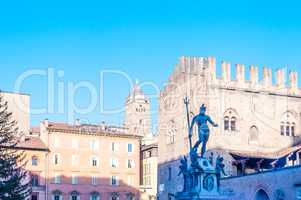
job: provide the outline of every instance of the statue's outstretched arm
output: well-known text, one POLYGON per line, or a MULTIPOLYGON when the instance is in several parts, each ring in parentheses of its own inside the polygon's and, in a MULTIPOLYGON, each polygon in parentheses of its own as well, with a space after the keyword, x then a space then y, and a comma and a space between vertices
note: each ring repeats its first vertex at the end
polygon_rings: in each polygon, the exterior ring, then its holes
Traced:
POLYGON ((215 127, 216 127, 219 125, 217 124, 216 123, 212 121, 212 120, 208 115, 208 122, 214 126, 215 127))

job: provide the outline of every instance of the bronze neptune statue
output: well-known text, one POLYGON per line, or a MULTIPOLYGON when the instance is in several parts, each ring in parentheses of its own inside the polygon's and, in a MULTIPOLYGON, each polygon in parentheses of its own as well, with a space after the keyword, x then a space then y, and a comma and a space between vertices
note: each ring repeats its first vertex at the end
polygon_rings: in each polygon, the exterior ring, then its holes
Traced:
POLYGON ((207 122, 208 122, 214 126, 214 127, 218 127, 218 124, 214 123, 211 119, 210 116, 206 115, 206 108, 204 104, 201 105, 199 114, 194 117, 191 123, 191 125, 189 131, 189 138, 191 138, 193 133, 193 128, 196 123, 198 127, 198 134, 199 138, 195 145, 194 145, 193 149, 197 150, 200 144, 202 143, 201 153, 201 157, 203 158, 206 151, 206 145, 208 141, 210 132, 207 122))

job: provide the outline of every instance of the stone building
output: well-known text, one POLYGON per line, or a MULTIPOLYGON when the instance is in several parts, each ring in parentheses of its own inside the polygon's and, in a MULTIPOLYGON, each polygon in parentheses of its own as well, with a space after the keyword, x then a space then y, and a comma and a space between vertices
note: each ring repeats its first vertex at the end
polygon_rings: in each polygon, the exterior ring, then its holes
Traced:
POLYGON ((20 135, 21 134, 28 134, 30 131, 30 95, 26 94, 24 94, 9 92, 0 91, 0 94, 4 101, 8 102, 8 111, 12 113, 12 115, 13 119, 17 121, 20 135))
POLYGON ((46 193, 46 188, 47 178, 46 180, 47 159, 49 152, 49 150, 39 137, 31 136, 22 136, 19 143, 17 144, 16 149, 25 152, 25 157, 24 161, 26 162, 25 168, 28 172, 28 177, 26 181, 25 179, 26 182, 31 181, 32 189, 31 200, 37 200, 46 199, 47 194, 46 193))
POLYGON ((75 124, 69 124, 62 122, 52 122, 47 119, 40 123, 40 126, 30 128, 29 95, 10 93, 0 93, 8 104, 8 108, 14 118, 18 123, 21 138, 16 148, 25 151, 27 164, 26 169, 29 173, 28 179, 32 184, 31 200, 63 200, 67 199, 76 200, 99 200, 103 199, 116 200, 127 200, 140 199, 140 184, 141 176, 144 172, 140 164, 151 163, 151 171, 150 175, 152 179, 151 183, 143 194, 147 196, 156 197, 157 159, 157 149, 156 140, 152 137, 151 130, 150 101, 142 91, 138 85, 135 85, 133 90, 126 100, 125 109, 125 126, 121 127, 113 126, 102 123, 97 125, 89 124, 81 124, 80 120, 76 120, 75 124), (142 160, 140 149, 144 155, 146 152, 152 152, 152 156, 142 160))
MULTIPOLYGON (((235 74, 232 74, 230 63, 222 61, 221 66, 221 76, 217 76, 216 61, 214 57, 181 57, 174 71, 170 76, 167 85, 161 90, 159 108, 159 137, 158 141, 159 155, 158 187, 160 199, 166 199, 177 191, 181 190, 181 178, 177 176, 178 172, 178 160, 181 155, 186 155, 189 150, 188 127, 183 99, 186 95, 190 100, 190 118, 199 113, 199 106, 205 103, 208 113, 219 126, 218 128, 211 128, 211 135, 207 147, 216 154, 222 154, 226 159, 226 170, 229 175, 236 176, 241 170, 243 174, 248 170, 255 173, 259 164, 261 170, 265 170, 282 159, 286 160, 282 166, 290 165, 289 159, 294 155, 298 156, 299 148, 289 149, 300 142, 300 135, 301 91, 298 87, 297 72, 289 72, 287 82, 286 77, 286 72, 283 68, 276 71, 275 82, 270 68, 264 67, 261 77, 257 66, 250 66, 247 77, 245 71, 245 65, 235 64, 235 74), (248 166, 241 165, 248 160, 248 166), (277 152, 287 152, 282 154, 277 152)), ((197 134, 195 130, 193 141, 197 140, 197 134)))
MULTIPOLYGON (((34 195, 40 192, 48 194, 43 199, 56 199, 61 200, 66 199, 79 200, 79 199, 86 200, 91 199, 95 200, 106 199, 114 200, 121 199, 119 200, 139 199, 139 190, 140 144, 141 136, 136 135, 129 133, 127 128, 104 125, 76 124, 70 125, 70 124, 50 122, 46 120, 41 123, 38 133, 38 137, 45 145, 48 150, 46 155, 46 159, 37 154, 30 159, 42 160, 38 164, 39 168, 30 174, 38 175, 38 182, 37 186, 45 191, 34 191, 34 195)), ((33 136, 38 132, 34 131, 33 136)))
POLYGON ((158 174, 157 176, 158 158, 158 146, 157 144, 158 142, 156 137, 153 137, 149 138, 145 138, 142 140, 141 149, 141 154, 140 152, 141 159, 140 184, 141 184, 140 188, 141 194, 141 200, 156 200, 157 194, 157 180, 158 174))
POLYGON ((152 134, 151 127, 151 118, 150 101, 146 95, 143 92, 138 84, 135 84, 132 91, 126 100, 125 107, 125 120, 124 122, 126 127, 128 127, 132 133, 138 134, 144 137, 150 136, 152 134))

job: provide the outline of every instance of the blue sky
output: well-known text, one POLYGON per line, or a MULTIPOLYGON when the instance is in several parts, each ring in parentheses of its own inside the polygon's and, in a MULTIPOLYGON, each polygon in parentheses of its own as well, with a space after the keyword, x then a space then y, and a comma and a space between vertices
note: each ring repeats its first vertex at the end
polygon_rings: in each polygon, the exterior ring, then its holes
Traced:
MULTIPOLYGON (((214 1, 192 0, 180 1, 176 0, 170 1, 141 1, 132 0, 126 1, 55 1, 42 1, 21 0, 17 1, 1 1, 0 6, 0 67, 1 71, 0 88, 7 91, 14 91, 15 83, 19 76, 27 70, 53 68, 56 74, 60 69, 64 71, 64 77, 55 77, 55 85, 59 82, 66 84, 71 81, 75 83, 86 81, 98 86, 100 70, 120 70, 128 74, 133 81, 138 78, 140 82, 151 81, 161 86, 167 79, 178 59, 181 55, 202 56, 215 55, 219 61, 224 59, 232 63, 255 64, 261 66, 265 65, 275 68, 286 66, 291 70, 301 71, 301 47, 301 15, 300 11, 301 3, 297 1, 214 1)), ((105 108, 119 108, 123 106, 125 98, 129 92, 129 85, 121 76, 111 75, 106 77, 104 90, 105 108)), ((25 81, 21 88, 22 92, 31 94, 31 108, 38 108, 47 106, 47 81, 45 77, 32 76, 25 81)), ((110 115, 101 113, 98 107, 85 115, 75 114, 76 118, 89 119, 93 124, 104 120, 109 122, 118 124, 122 123, 122 113, 110 115)), ((40 114, 31 116, 32 125, 45 118, 57 121, 69 121, 65 108, 63 113, 58 113, 57 84, 55 87, 54 112, 40 114)), ((89 103, 89 93, 83 89, 76 93, 76 104, 83 107, 89 103)), ((150 88, 145 88, 147 93, 152 94, 154 90, 150 88)), ((156 110, 157 103, 153 99, 152 108, 156 110)))

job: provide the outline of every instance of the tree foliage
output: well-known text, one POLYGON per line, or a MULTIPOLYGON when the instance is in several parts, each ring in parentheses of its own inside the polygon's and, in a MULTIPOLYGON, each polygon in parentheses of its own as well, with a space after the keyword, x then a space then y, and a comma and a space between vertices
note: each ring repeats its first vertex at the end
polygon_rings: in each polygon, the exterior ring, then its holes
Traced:
POLYGON ((0 93, 0 200, 23 200, 27 198, 31 193, 30 184, 27 177, 27 173, 24 169, 26 164, 25 159, 25 153, 17 148, 20 137, 18 134, 18 129, 16 121, 12 119, 12 114, 8 110, 8 104, 3 98, 0 93))

